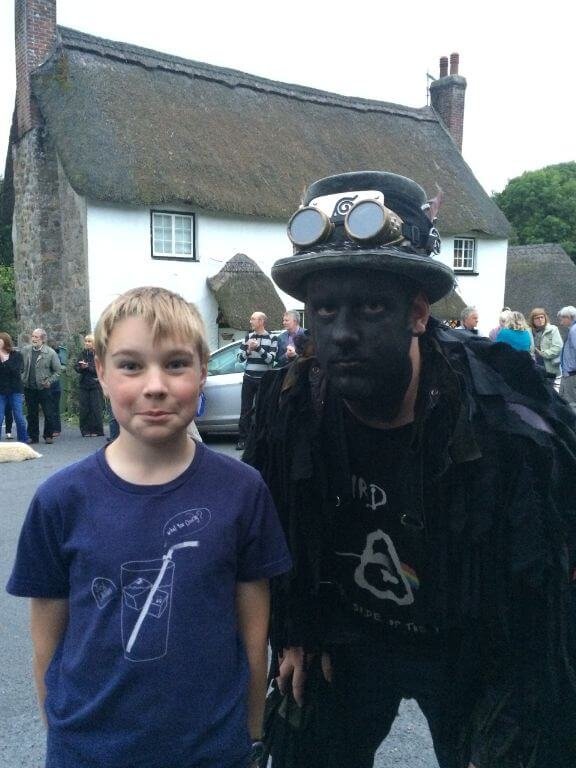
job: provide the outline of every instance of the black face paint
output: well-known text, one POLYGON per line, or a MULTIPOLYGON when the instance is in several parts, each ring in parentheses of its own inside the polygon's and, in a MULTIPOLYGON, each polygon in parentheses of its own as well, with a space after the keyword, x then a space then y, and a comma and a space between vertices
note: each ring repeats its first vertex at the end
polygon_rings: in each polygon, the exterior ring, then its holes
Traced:
POLYGON ((307 312, 319 362, 330 382, 345 399, 384 420, 391 420, 399 411, 412 377, 412 366, 409 353, 413 332, 410 323, 410 313, 414 292, 395 276, 375 271, 351 270, 344 274, 339 270, 315 273, 309 280, 307 288, 307 312))

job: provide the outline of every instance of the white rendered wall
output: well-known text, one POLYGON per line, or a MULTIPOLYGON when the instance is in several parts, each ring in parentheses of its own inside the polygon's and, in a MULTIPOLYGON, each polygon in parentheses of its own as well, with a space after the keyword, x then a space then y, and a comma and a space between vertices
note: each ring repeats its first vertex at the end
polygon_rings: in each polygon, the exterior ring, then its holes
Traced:
MULTIPOLYGON (((292 253, 292 247, 287 237, 285 224, 238 217, 220 217, 195 211, 197 262, 151 258, 150 223, 150 207, 123 207, 101 203, 87 202, 87 224, 91 321, 93 328, 104 307, 115 297, 127 289, 141 285, 159 285, 178 292, 188 300, 196 303, 206 323, 211 348, 217 347, 216 302, 206 284, 206 278, 215 275, 227 260, 238 253, 244 253, 256 262, 269 277, 273 262, 292 253)), ((287 308, 300 308, 300 303, 278 291, 287 308)), ((182 206, 161 205, 158 210, 192 212, 192 210, 182 206)))
MULTIPOLYGON (((498 319, 503 306, 504 298, 508 240, 491 240, 478 238, 474 235, 463 234, 458 237, 476 237, 476 274, 469 275, 460 273, 456 275, 456 289, 466 304, 476 306, 479 313, 479 332, 487 336, 491 329, 498 325, 498 319)), ((442 238, 442 248, 441 253, 437 258, 452 267, 454 242, 453 238, 442 238)))
MULTIPOLYGON (((227 260, 237 253, 244 253, 256 262, 269 277, 273 262, 292 253, 292 247, 287 237, 285 223, 239 217, 219 217, 213 214, 195 211, 197 262, 157 259, 151 258, 150 225, 150 207, 123 207, 87 201, 87 227, 90 297, 90 315, 93 328, 103 309, 113 298, 127 289, 141 285, 160 285, 179 292, 188 300, 197 304, 206 323, 210 345, 213 349, 218 345, 217 310, 216 303, 206 284, 206 278, 215 275, 227 260)), ((507 241, 477 239, 477 275, 457 275, 457 289, 465 303, 477 306, 480 317, 479 330, 486 334, 496 325, 503 304, 506 266, 507 241)), ((447 237, 442 240, 442 252, 437 258, 451 266, 453 262, 453 239, 447 237)), ((302 304, 278 290, 286 308, 299 309, 302 304)), ((192 212, 188 207, 161 205, 160 210, 192 212)))

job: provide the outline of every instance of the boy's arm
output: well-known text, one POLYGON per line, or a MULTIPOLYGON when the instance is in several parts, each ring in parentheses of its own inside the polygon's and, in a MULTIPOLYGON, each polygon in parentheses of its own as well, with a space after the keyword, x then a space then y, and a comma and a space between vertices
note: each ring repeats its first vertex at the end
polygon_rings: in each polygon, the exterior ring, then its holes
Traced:
POLYGON ((30 604, 30 626, 34 652, 33 667, 41 715, 45 725, 46 719, 44 705, 46 692, 44 680, 47 669, 68 623, 68 599, 59 599, 32 598, 30 604))
POLYGON ((249 662, 250 676, 248 702, 248 724, 251 741, 259 741, 262 737, 263 716, 267 686, 267 673, 268 665, 267 642, 269 622, 270 601, 269 584, 267 578, 258 581, 237 583, 236 590, 236 608, 240 633, 243 640, 249 662))

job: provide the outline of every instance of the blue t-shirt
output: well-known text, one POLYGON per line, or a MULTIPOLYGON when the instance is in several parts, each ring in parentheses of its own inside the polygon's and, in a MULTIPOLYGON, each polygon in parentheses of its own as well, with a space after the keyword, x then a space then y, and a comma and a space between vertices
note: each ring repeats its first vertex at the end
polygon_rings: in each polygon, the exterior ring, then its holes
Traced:
POLYGON ((257 471, 199 444, 192 464, 181 476, 163 485, 140 486, 123 481, 108 468, 103 450, 57 473, 41 486, 33 499, 20 536, 16 561, 7 589, 16 596, 69 599, 69 624, 47 671, 48 766, 83 768, 185 768, 200 766, 233 766, 247 758, 249 751, 246 696, 249 669, 235 618, 236 582, 266 579, 290 569, 290 559, 271 496, 257 471))

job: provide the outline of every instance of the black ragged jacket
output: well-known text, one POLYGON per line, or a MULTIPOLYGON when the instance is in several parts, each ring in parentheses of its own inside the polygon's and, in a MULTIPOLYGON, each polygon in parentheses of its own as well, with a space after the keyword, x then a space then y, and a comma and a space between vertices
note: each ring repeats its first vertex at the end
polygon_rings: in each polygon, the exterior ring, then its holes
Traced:
MULTIPOLYGON (((576 697, 574 615, 576 516, 576 437, 574 416, 537 372, 528 354, 477 338, 465 338, 431 320, 421 345, 423 359, 413 444, 403 467, 404 508, 409 511, 408 525, 421 528, 436 561, 431 609, 447 640, 453 672, 453 720, 461 735, 461 758, 464 768, 473 754, 480 768, 574 768, 576 764, 576 697)), ((255 426, 244 459, 260 469, 275 499, 295 564, 292 572, 273 581, 272 641, 275 651, 294 644, 320 651, 331 628, 322 583, 330 578, 325 566, 330 549, 334 508, 351 502, 342 405, 330 391, 314 358, 265 375, 260 393, 255 426)))

